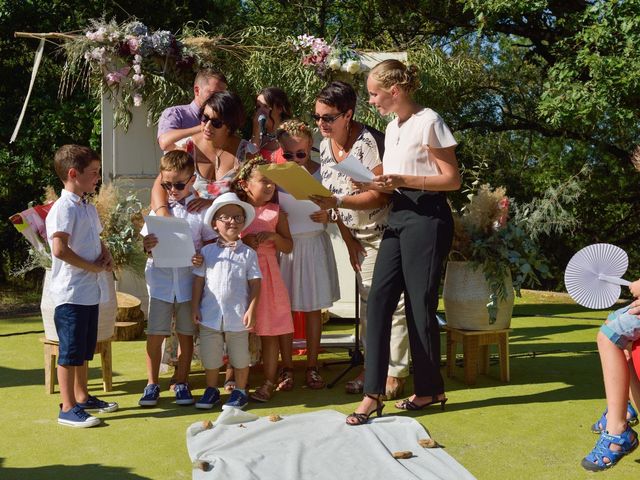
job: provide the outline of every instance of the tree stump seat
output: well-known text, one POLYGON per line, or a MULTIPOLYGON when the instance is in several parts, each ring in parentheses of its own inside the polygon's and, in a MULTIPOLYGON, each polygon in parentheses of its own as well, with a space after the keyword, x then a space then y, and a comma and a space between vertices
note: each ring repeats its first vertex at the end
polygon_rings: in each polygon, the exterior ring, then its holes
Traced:
POLYGON ((123 292, 117 292, 117 313, 113 340, 120 341, 134 340, 140 338, 144 332, 144 325, 145 317, 143 312, 140 308, 142 302, 137 297, 123 292))

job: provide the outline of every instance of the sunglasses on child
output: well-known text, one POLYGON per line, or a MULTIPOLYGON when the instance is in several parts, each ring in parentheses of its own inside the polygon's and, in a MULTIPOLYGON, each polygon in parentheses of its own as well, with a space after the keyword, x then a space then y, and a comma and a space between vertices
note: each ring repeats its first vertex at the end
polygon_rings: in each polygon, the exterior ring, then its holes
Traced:
POLYGON ((341 112, 341 113, 334 115, 319 115, 315 113, 314 112, 311 116, 317 124, 321 121, 328 124, 331 124, 340 117, 344 115, 347 112, 341 112))
POLYGON ((230 216, 222 214, 216 217, 216 220, 218 220, 225 223, 231 223, 232 219, 236 224, 240 224, 245 222, 245 215, 240 215, 242 214, 231 216, 230 216))
POLYGON ((293 160, 294 158, 303 159, 307 157, 307 152, 305 151, 300 150, 295 152, 283 152, 283 157, 287 160, 293 160))
POLYGON ((160 184, 162 188, 166 190, 166 191, 170 191, 173 187, 174 188, 179 191, 182 191, 187 185, 193 176, 192 174, 186 181, 173 183, 171 182, 163 182, 160 184))
POLYGON ((200 121, 206 125, 209 122, 211 122, 211 126, 216 129, 220 129, 224 124, 225 123, 221 120, 217 118, 212 118, 207 115, 203 113, 200 116, 200 121))

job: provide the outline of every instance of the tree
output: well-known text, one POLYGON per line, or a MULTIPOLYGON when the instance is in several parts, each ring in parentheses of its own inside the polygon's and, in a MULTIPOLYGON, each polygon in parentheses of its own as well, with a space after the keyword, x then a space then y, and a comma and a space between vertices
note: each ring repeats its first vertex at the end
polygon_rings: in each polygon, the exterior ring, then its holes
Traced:
POLYGON ((45 52, 22 128, 16 142, 8 144, 25 96, 30 77, 36 43, 32 40, 14 39, 14 31, 39 32, 65 32, 82 31, 90 18, 115 18, 121 21, 132 16, 142 18, 152 27, 179 31, 185 20, 194 19, 216 25, 216 29, 232 31, 240 27, 235 23, 238 2, 232 1, 203 2, 199 1, 143 0, 130 5, 130 11, 124 11, 114 2, 85 2, 74 0, 35 1, 7 0, 0 3, 0 96, 2 100, 0 107, 0 212, 0 234, 1 256, 0 283, 6 281, 8 271, 24 260, 26 248, 9 248, 13 245, 24 245, 23 241, 8 220, 9 216, 26 208, 27 204, 42 197, 45 185, 55 185, 58 189, 60 184, 53 172, 52 164, 53 154, 60 145, 67 143, 91 144, 96 150, 100 150, 100 133, 99 106, 84 90, 76 89, 72 95, 63 99, 58 98, 58 88, 65 60, 56 44, 46 43, 45 52))
MULTIPOLYGON (((631 207, 640 204, 640 187, 628 157, 640 138, 639 105, 640 60, 637 48, 640 38, 640 0, 413 0, 390 2, 383 0, 208 1, 140 0, 124 11, 114 3, 9 0, 0 5, 0 63, 2 110, 0 136, 7 140, 17 116, 30 73, 33 44, 11 38, 13 31, 81 31, 88 19, 103 16, 121 21, 133 14, 152 28, 162 28, 177 32, 187 22, 221 36, 251 26, 276 29, 281 37, 308 33, 353 44, 364 49, 409 51, 410 60, 421 68, 423 85, 417 100, 441 113, 460 141, 458 152, 468 185, 473 179, 507 187, 509 195, 523 204, 572 179, 580 181, 581 201, 566 207, 575 214, 578 226, 574 231, 545 240, 546 252, 555 266, 554 288, 560 285, 564 266, 572 252, 595 240, 615 243, 631 252, 636 277, 640 274, 640 253, 632 250, 640 222, 631 207)), ((48 162, 58 144, 70 141, 97 143, 97 116, 90 99, 80 91, 62 102, 55 97, 64 59, 53 55, 54 48, 48 47, 23 129, 16 145, 0 147, 0 172, 16 172, 25 183, 19 186, 12 177, 0 173, 1 213, 3 218, 23 207, 27 201, 38 197, 44 184, 54 182, 48 162)), ((244 96, 278 77, 279 57, 264 53, 253 56, 254 63, 246 74, 232 72, 234 83, 244 96)), ((318 80, 301 76, 279 78, 284 88, 319 85, 318 80)), ((18 239, 9 225, 0 224, 0 241, 5 247, 18 239)), ((383 127, 385 121, 359 106, 361 118, 383 127)), ((306 96, 295 96, 299 111, 304 111, 306 96)), ((461 195, 452 195, 453 204, 461 204, 461 195)), ((17 258, 12 250, 4 262, 17 258)))

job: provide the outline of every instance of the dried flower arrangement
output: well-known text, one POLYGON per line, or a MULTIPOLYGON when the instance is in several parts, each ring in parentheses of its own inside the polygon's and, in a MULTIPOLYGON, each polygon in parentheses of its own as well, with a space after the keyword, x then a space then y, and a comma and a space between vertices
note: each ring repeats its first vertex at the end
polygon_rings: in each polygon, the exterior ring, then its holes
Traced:
POLYGON ((539 277, 546 277, 549 273, 549 269, 535 239, 527 233, 526 215, 517 215, 510 220, 509 215, 511 203, 506 195, 506 189, 502 187, 494 189, 487 184, 479 187, 478 191, 470 197, 469 203, 459 212, 454 212, 454 237, 450 258, 469 261, 474 268, 481 268, 489 285, 490 296, 488 304, 490 322, 495 321, 498 303, 507 297, 505 278, 510 273, 516 295, 520 296, 520 288, 525 283, 539 283, 539 277))
MULTIPOLYGON (((114 260, 114 271, 116 275, 126 268, 136 274, 143 274, 146 257, 139 239, 139 233, 143 224, 143 211, 140 202, 135 194, 125 194, 124 190, 113 184, 102 186, 97 194, 93 195, 92 202, 96 207, 103 229, 101 236, 107 247, 110 251, 114 260)), ((44 228, 36 228, 37 235, 30 234, 35 228, 18 228, 14 217, 25 215, 23 213, 12 216, 12 221, 29 242, 29 252, 27 261, 20 267, 12 272, 13 275, 20 276, 35 268, 48 268, 52 265, 44 228)), ((49 206, 59 198, 53 188, 49 186, 45 190, 45 206, 49 206)))

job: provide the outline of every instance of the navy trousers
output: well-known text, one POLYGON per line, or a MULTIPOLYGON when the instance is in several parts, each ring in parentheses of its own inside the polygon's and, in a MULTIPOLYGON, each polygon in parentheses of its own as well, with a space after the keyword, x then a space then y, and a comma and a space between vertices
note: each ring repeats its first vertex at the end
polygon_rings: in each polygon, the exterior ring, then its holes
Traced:
POLYGON ((436 317, 439 287, 443 266, 450 249, 453 236, 453 220, 445 195, 440 192, 423 192, 418 190, 402 189, 400 193, 394 191, 387 229, 384 234, 375 265, 367 312, 365 375, 364 392, 372 394, 384 394, 389 359, 391 320, 401 293, 405 293, 405 307, 414 374, 414 391, 419 396, 435 396, 444 393, 444 384, 440 371, 440 340, 439 327, 436 317))

